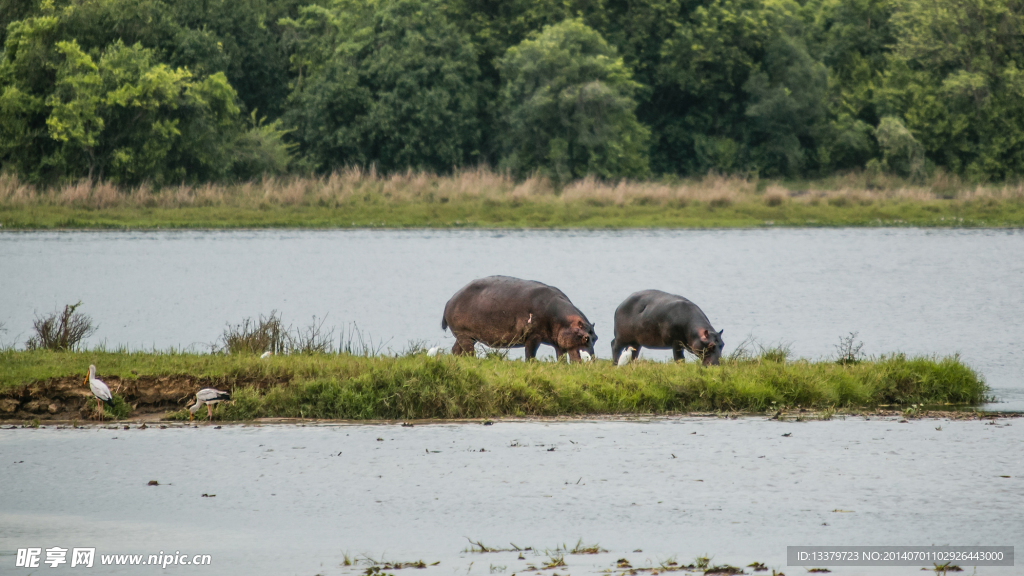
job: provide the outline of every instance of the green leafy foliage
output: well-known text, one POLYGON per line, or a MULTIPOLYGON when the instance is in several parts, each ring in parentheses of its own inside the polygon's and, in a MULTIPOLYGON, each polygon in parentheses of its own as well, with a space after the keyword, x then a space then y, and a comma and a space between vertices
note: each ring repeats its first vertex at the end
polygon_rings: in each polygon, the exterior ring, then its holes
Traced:
POLYGON ((502 76, 501 106, 504 134, 502 165, 520 176, 538 170, 559 183, 591 174, 605 178, 638 177, 647 174, 646 144, 649 132, 636 118, 634 92, 639 88, 621 59, 599 34, 579 20, 566 20, 559 24, 546 27, 538 36, 509 49, 498 65, 502 76))
POLYGON ((286 116, 300 148, 318 170, 327 171, 341 166, 374 164, 386 172, 418 167, 442 172, 473 161, 478 149, 479 131, 475 82, 478 74, 475 52, 468 36, 447 20, 438 0, 336 0, 327 7, 304 7, 299 19, 287 22, 298 37, 292 63, 302 75, 289 98, 289 111, 286 116))
POLYGON ((85 177, 129 184, 219 180, 237 174, 251 177, 263 171, 282 172, 288 163, 287 148, 282 148, 280 124, 247 126, 239 113, 250 93, 240 99, 229 79, 231 58, 223 54, 223 43, 205 27, 199 31, 188 29, 180 15, 190 13, 181 5, 169 5, 153 0, 90 0, 59 6, 52 1, 43 2, 35 14, 9 24, 0 66, 2 89, 0 96, 0 162, 32 180, 44 183, 85 177), (194 41, 205 34, 211 48, 201 57, 194 41))
POLYGON ((945 0, 940 10, 934 3, 915 0, 897 2, 892 19, 898 41, 890 54, 881 97, 881 107, 889 113, 902 117, 907 128, 922 145, 929 160, 952 171, 977 179, 1006 177, 1024 172, 1024 45, 1024 3, 1016 0, 989 2, 978 0, 945 0))
POLYGON ((132 185, 237 181, 290 172, 327 172, 347 166, 370 167, 389 174, 414 169, 443 173, 480 164, 503 167, 520 179, 539 171, 560 186, 579 177, 703 176, 709 172, 794 179, 858 170, 917 180, 947 173, 970 183, 1018 178, 1024 171, 1024 0, 642 0, 634 2, 590 2, 583 0, 177 0, 0 0, 0 167, 31 183, 49 185, 86 178, 132 185))

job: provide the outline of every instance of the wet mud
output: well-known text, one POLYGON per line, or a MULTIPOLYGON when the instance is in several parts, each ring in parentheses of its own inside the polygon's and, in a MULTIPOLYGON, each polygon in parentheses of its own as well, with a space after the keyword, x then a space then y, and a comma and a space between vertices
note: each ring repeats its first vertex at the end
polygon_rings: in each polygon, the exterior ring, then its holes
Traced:
MULTIPOLYGON (((0 420, 68 420, 95 418, 96 402, 89 388, 80 376, 56 378, 0 391, 0 420)), ((115 395, 120 395, 132 408, 132 417, 163 413, 182 409, 199 389, 209 387, 230 390, 242 386, 262 389, 287 383, 286 381, 260 380, 240 380, 236 378, 207 378, 178 375, 124 379, 113 377, 104 377, 104 381, 115 395)))

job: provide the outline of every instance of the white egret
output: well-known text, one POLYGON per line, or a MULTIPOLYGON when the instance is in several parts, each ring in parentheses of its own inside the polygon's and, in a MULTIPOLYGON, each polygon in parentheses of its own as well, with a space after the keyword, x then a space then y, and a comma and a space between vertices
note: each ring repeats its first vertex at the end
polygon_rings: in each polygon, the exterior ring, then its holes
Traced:
POLYGON ((261 359, 265 359, 271 357, 273 354, 273 352, 269 351, 265 351, 260 357, 261 359))
POLYGON ((589 352, 585 351, 586 350, 581 350, 580 353, 581 358, 583 362, 589 362, 593 359, 589 352))
POLYGON ((101 401, 109 405, 112 405, 112 395, 108 386, 102 381, 95 378, 96 370, 95 365, 89 365, 89 374, 85 381, 89 384, 92 392, 97 401, 97 407, 100 418, 102 418, 103 412, 101 401))
POLYGON ((621 352, 617 365, 620 367, 625 366, 630 363, 633 357, 633 353, 636 349, 631 346, 629 346, 621 352))
POLYGON ((441 348, 436 346, 431 348, 426 352, 426 356, 430 357, 434 357, 438 355, 441 351, 441 348))
POLYGON ((212 407, 223 401, 227 401, 231 399, 230 393, 211 388, 205 388, 198 391, 196 395, 196 402, 189 408, 190 414, 190 423, 196 411, 205 404, 208 411, 208 419, 212 421, 212 407))

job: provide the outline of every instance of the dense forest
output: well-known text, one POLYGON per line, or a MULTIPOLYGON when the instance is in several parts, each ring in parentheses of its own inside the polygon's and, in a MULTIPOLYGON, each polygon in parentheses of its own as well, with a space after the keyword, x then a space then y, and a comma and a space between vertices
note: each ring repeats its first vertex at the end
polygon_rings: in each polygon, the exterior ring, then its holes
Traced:
POLYGON ((940 169, 971 181, 1002 180, 1024 172, 1024 0, 177 0, 0 0, 0 166, 30 182, 48 184, 88 178, 128 185, 232 181, 286 173, 324 173, 348 166, 374 167, 381 172, 421 170, 443 173, 461 167, 488 165, 517 176, 539 173, 558 183, 589 175, 607 179, 724 174, 807 179, 847 170, 879 171, 915 179, 940 169))

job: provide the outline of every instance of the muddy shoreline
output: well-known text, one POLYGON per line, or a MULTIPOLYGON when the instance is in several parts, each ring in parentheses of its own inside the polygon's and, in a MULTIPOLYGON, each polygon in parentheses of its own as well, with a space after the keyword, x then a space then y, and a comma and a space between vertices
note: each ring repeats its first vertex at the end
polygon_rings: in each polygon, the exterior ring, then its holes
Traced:
MULTIPOLYGON (((1002 420, 1024 418, 1024 412, 981 411, 969 407, 941 410, 919 410, 913 413, 887 408, 829 411, 795 408, 770 414, 753 412, 709 412, 594 414, 519 417, 501 416, 490 418, 387 420, 383 419, 331 419, 268 417, 249 420, 216 420, 208 423, 204 417, 194 423, 167 419, 170 413, 183 409, 199 388, 220 386, 230 388, 217 379, 179 377, 139 378, 123 385, 119 391, 133 407, 132 416, 118 420, 95 421, 95 402, 89 391, 82 391, 75 378, 63 378, 0 393, 0 408, 19 402, 17 410, 0 412, 0 425, 8 424, 8 428, 46 426, 82 428, 87 427, 128 427, 132 425, 145 427, 238 426, 282 425, 313 426, 401 425, 407 427, 426 425, 461 424, 491 425, 495 423, 564 422, 653 422, 686 418, 726 419, 758 418, 788 423, 800 423, 851 418, 890 420, 901 424, 914 420, 1002 420)), ((246 382, 239 385, 264 388, 275 385, 268 382, 246 382)))
MULTIPOLYGON (((227 377, 209 378, 179 375, 175 376, 142 376, 130 379, 114 377, 103 377, 112 392, 121 396, 132 406, 132 418, 157 414, 161 415, 184 408, 190 399, 202 388, 211 387, 230 390, 240 386, 262 389, 288 383, 284 380, 262 379, 258 380, 250 379, 243 380, 227 377)), ((71 421, 93 417, 96 409, 94 397, 80 376, 68 376, 0 390, 0 420, 42 420, 71 421)))

